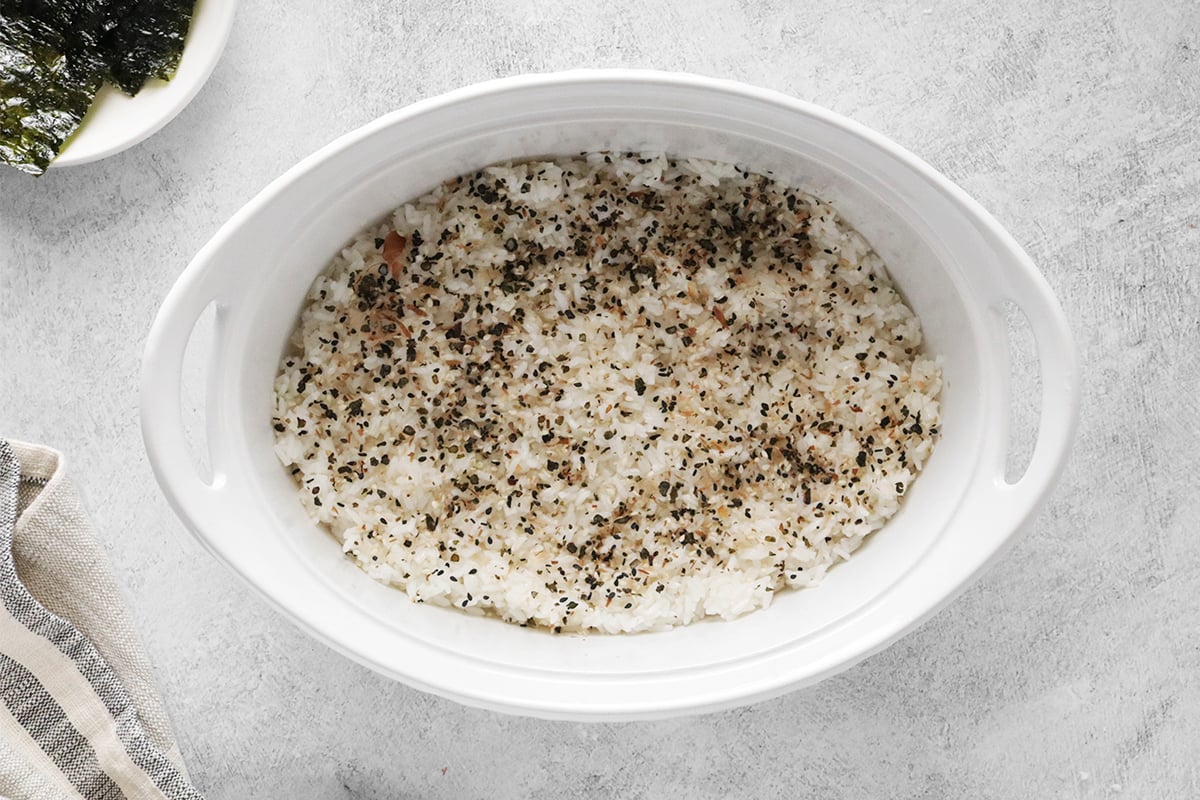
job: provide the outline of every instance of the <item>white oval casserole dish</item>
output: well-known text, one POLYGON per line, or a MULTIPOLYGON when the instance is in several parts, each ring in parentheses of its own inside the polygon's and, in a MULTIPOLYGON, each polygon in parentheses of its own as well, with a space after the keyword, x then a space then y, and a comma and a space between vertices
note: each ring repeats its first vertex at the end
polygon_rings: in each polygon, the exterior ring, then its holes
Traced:
POLYGON ((599 71, 505 79, 467 88, 400 110, 345 136, 288 171, 233 217, 192 261, 167 297, 149 336, 143 370, 142 429, 153 469, 172 506, 207 548, 307 632, 347 656, 410 685, 475 706, 551 718, 631 719, 710 711, 760 700, 829 676, 890 644, 946 604, 991 562, 1044 502, 1061 470, 1073 438, 1078 402, 1077 362, 1064 316, 1045 281, 1010 235, 962 191, 911 154, 858 124, 784 95, 719 80, 651 72, 599 71), (357 232, 443 180, 497 161, 601 149, 649 151, 727 161, 776 175, 831 202, 872 242, 922 322, 929 349, 943 359, 943 436, 899 514, 815 589, 782 593, 770 607, 731 622, 705 622, 665 632, 624 636, 558 636, 409 601, 403 592, 375 583, 340 553, 340 544, 305 517, 293 481, 273 455, 272 381, 310 282, 357 232), (1010 391, 1004 303, 1022 308, 1034 333, 1043 381, 1040 430, 1031 463, 1016 484, 1004 481, 1010 391), (180 379, 184 352, 196 320, 211 303, 218 308, 206 402, 210 476, 193 467, 181 423, 180 379))

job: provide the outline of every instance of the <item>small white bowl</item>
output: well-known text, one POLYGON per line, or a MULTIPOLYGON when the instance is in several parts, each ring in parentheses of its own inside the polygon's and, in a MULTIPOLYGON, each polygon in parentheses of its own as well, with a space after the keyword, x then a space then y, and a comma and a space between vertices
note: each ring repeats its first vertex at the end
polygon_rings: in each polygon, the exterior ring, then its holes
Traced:
POLYGON ((150 80, 136 96, 130 97, 108 83, 101 88, 79 128, 56 158, 50 163, 50 168, 61 168, 89 163, 118 153, 146 139, 170 122, 197 94, 213 71, 224 49, 235 16, 236 0, 200 0, 196 4, 188 36, 177 72, 170 81, 150 80))
POLYGON ((198 254, 166 298, 149 336, 143 368, 142 429, 153 469, 172 506, 206 547, 308 633, 363 664, 415 686, 471 705, 544 717, 591 720, 645 718, 715 710, 759 700, 827 677, 891 643, 945 605, 992 561, 1045 500, 1064 463, 1075 429, 1078 399, 1076 356, 1064 316, 1045 281, 1011 237, 966 194, 912 155, 863 126, 785 95, 723 81, 650 72, 600 71, 514 78, 486 83, 411 106, 345 136, 291 169, 235 215, 198 254), (445 179, 502 160, 603 149, 653 151, 727 161, 766 171, 830 201, 872 242, 922 321, 929 348, 942 358, 945 382, 941 439, 898 515, 816 588, 779 594, 770 607, 730 622, 704 622, 666 632, 623 636, 556 636, 442 608, 412 604, 404 593, 374 582, 342 555, 338 542, 307 520, 293 482, 273 454, 272 383, 284 346, 312 280, 356 232, 445 179), (1005 302, 1022 308, 1035 335, 1044 386, 1039 437, 1030 465, 1015 484, 1004 481, 1010 395, 1005 302), (217 308, 206 408, 211 475, 201 475, 193 466, 181 424, 180 365, 195 323, 210 304, 217 308))

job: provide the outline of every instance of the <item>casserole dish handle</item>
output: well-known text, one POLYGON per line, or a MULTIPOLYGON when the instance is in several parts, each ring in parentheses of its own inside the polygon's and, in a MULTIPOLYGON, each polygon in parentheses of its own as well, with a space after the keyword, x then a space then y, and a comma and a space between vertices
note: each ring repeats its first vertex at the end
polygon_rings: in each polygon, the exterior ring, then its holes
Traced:
MULTIPOLYGON (((996 531, 1010 531, 1032 519, 1048 496, 1062 472, 1072 445, 1077 424, 1080 389, 1077 353, 1064 312, 1047 282, 1015 240, 997 224, 977 226, 995 257, 994 273, 998 282, 988 303, 999 352, 1009 352, 1005 302, 1011 303, 1022 311, 1034 336, 1042 388, 1037 438, 1029 463, 1021 476, 1011 483, 1005 477, 1005 460, 1009 443, 998 449, 998 461, 988 467, 993 477, 993 519, 1012 523, 993 526, 996 531)), ((1005 398, 1012 402, 1011 386, 1005 398)))
MULTIPOLYGON (((225 475, 215 457, 210 457, 211 475, 205 480, 193 461, 183 422, 182 403, 182 375, 185 352, 196 325, 209 305, 216 306, 218 339, 222 306, 213 270, 198 269, 199 257, 184 273, 165 299, 149 333, 143 359, 140 421, 144 443, 157 480, 177 514, 196 528, 207 515, 214 497, 226 488, 225 475)), ((214 409, 208 408, 208 423, 212 425, 214 409)))

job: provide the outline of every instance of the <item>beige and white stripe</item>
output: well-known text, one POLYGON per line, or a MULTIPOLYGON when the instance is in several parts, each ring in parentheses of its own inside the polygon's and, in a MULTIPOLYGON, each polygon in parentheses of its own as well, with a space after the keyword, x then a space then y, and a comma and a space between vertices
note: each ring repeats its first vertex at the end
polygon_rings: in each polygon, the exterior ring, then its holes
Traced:
POLYGON ((121 800, 199 800, 201 796, 188 779, 159 702, 149 683, 148 666, 130 629, 102 554, 61 471, 61 458, 50 450, 0 441, 0 796, 12 800, 51 797, 121 800))

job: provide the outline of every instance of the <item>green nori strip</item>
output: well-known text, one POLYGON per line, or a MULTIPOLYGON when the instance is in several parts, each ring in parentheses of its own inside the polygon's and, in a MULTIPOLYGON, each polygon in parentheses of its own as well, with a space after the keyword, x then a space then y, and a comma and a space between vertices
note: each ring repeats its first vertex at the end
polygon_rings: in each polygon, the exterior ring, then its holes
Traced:
POLYGON ((106 61, 100 53, 100 44, 105 35, 116 25, 113 10, 114 0, 11 0, 6 3, 15 15, 39 20, 61 35, 69 58, 84 59, 90 64, 102 66, 106 61))
POLYGON ((73 58, 67 56, 71 48, 64 36, 43 19, 6 11, 0 17, 0 160, 35 175, 43 172, 59 151, 63 143, 80 123, 101 84, 101 72, 96 63, 85 57, 73 58))
POLYGON ((56 30, 65 32, 70 56, 102 61, 106 77, 129 95, 135 95, 149 78, 171 79, 179 63, 192 17, 194 0, 15 0, 20 13, 45 21, 56 30))
POLYGON ((194 0, 112 0, 112 14, 116 23, 100 42, 100 49, 108 65, 108 77, 128 94, 135 95, 150 77, 168 80, 173 76, 181 58, 192 15, 194 0))
POLYGON ((81 121, 105 78, 133 96, 151 78, 171 79, 178 65, 190 25, 195 0, 3 0, 0 4, 0 161, 36 175, 43 172, 81 121))

